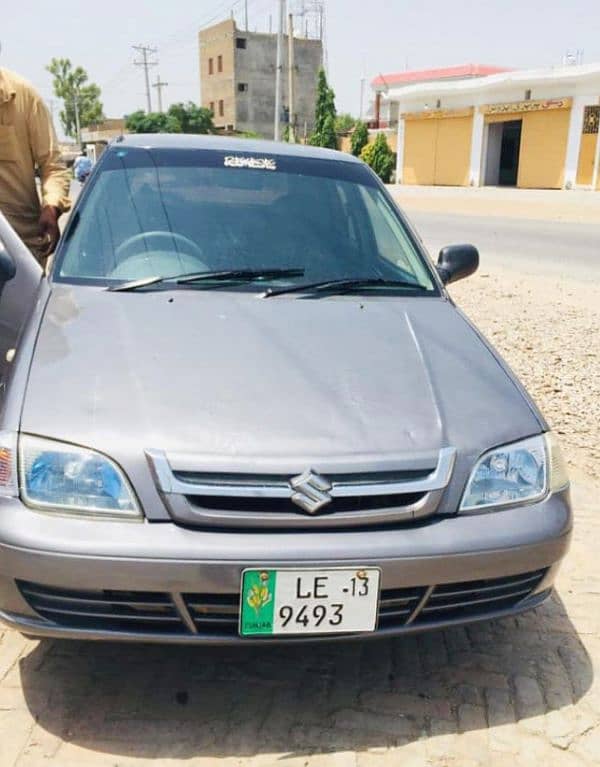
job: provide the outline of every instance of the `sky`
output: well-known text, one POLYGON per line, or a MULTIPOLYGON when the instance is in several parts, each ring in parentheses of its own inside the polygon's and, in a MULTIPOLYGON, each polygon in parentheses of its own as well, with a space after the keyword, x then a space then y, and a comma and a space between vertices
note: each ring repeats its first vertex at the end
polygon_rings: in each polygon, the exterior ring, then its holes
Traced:
MULTIPOLYGON (((508 66, 516 68, 559 65, 567 51, 582 49, 585 63, 600 62, 600 8, 597 0, 417 0, 325 0, 328 77, 335 91, 338 110, 359 114, 361 78, 369 80, 381 73, 472 63, 508 66)), ((0 0, 0 64, 31 80, 48 102, 53 98, 51 78, 44 68, 52 57, 66 57, 87 69, 91 80, 101 85, 105 116, 115 118, 145 107, 143 69, 134 65, 133 44, 157 46, 159 65, 151 70, 151 78, 160 77, 169 84, 163 92, 163 103, 200 99, 197 34, 200 28, 229 16, 233 8, 239 26, 243 25, 244 0, 102 0, 94 4, 73 0, 48 1, 0 0)), ((247 0, 250 30, 268 31, 270 16, 277 18, 277 0, 247 0)), ((293 9, 302 7, 302 0, 288 0, 293 9)), ((59 103, 54 104, 57 122, 59 103)), ((152 94, 156 105, 156 88, 152 94)))

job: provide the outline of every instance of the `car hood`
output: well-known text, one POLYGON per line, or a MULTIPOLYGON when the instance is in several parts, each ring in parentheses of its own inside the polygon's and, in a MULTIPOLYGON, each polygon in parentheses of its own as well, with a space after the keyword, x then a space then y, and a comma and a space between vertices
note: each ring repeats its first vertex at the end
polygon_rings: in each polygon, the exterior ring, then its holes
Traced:
POLYGON ((263 300, 253 293, 212 290, 113 292, 87 287, 55 286, 48 302, 33 357, 21 423, 22 431, 94 447, 126 463, 150 448, 193 457, 197 465, 219 470, 298 471, 310 466, 318 470, 389 470, 408 457, 436 454, 441 446, 454 446, 469 464, 487 448, 541 431, 540 417, 515 381, 455 306, 443 298, 356 297, 352 296, 309 298, 286 296, 263 300))

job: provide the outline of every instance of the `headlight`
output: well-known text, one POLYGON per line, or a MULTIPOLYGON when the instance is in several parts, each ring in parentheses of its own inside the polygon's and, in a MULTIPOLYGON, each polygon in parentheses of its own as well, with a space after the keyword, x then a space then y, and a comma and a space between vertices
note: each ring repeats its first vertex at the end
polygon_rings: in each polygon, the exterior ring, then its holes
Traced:
POLYGON ((25 504, 33 508, 50 512, 108 518, 141 519, 141 513, 131 488, 122 471, 108 458, 94 451, 67 444, 21 434, 19 441, 19 472, 21 495, 25 504))
POLYGON ((469 479, 460 507, 461 511, 532 502, 546 496, 548 492, 553 492, 563 489, 568 485, 568 478, 565 464, 557 442, 552 434, 548 433, 495 449, 483 455, 476 464, 469 479))

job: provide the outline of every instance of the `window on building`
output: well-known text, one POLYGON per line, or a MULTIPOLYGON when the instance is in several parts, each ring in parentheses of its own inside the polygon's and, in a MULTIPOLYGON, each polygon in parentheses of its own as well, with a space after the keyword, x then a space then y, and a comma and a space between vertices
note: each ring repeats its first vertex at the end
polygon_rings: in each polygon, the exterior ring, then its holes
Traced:
POLYGON ((208 71, 209 75, 212 75, 214 72, 214 65, 213 58, 209 58, 208 63, 208 71))
POLYGON ((238 92, 247 92, 248 90, 248 84, 246 83, 238 83, 238 92))
POLYGON ((212 100, 209 104, 209 108, 210 110, 213 114, 214 116, 215 108, 215 102, 213 101, 212 100))
POLYGON ((219 55, 217 59, 217 70, 220 74, 223 70, 223 62, 222 55, 219 55))
POLYGON ((583 134, 599 134, 600 118, 600 106, 586 106, 584 111, 583 134))
POLYGON ((246 38, 237 38, 236 41, 236 47, 239 49, 246 49, 247 45, 247 41, 246 38))
POLYGON ((525 99, 526 101, 531 100, 532 93, 531 89, 527 89, 525 92, 525 99))
POLYGON ((224 100, 220 99, 218 103, 218 113, 220 117, 224 116, 224 100))

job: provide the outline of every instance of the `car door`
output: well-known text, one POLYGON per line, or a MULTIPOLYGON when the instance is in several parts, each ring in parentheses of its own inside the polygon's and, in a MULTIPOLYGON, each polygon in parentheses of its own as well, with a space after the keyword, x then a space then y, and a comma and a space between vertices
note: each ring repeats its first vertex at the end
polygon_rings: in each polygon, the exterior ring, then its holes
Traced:
POLYGON ((0 380, 4 378, 7 364, 7 353, 16 346, 21 331, 35 304, 43 276, 43 270, 29 250, 21 240, 0 211, 0 380))

